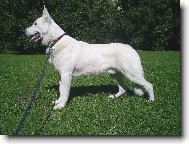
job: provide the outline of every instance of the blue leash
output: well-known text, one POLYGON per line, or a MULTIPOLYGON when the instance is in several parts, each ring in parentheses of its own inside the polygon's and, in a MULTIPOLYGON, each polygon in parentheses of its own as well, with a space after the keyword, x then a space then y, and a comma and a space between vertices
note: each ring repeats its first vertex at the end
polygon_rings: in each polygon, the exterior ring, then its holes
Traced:
POLYGON ((13 135, 18 135, 20 131, 20 129, 21 129, 24 122, 28 113, 32 106, 32 104, 36 97, 39 91, 42 81, 42 79, 44 75, 45 71, 48 61, 48 59, 49 59, 52 52, 51 47, 49 47, 49 51, 48 51, 46 59, 43 67, 42 72, 37 83, 36 84, 35 88, 33 92, 32 96, 31 96, 29 101, 24 112, 20 121, 16 129, 12 134, 13 135))

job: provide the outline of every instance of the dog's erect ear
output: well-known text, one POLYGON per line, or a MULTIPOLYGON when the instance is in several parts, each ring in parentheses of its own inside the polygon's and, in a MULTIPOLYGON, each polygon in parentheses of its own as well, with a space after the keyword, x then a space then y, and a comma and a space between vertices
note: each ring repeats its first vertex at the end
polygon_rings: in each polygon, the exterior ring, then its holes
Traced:
POLYGON ((43 19, 47 22, 50 22, 51 20, 51 18, 44 4, 43 17, 42 15, 43 19))

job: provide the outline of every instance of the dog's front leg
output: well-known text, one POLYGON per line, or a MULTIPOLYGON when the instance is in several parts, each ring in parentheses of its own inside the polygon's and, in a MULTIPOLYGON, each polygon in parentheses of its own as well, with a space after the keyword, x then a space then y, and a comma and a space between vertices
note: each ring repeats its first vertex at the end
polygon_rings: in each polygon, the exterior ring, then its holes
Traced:
POLYGON ((71 81, 71 77, 72 77, 70 73, 62 73, 61 75, 61 79, 59 83, 59 89, 60 95, 59 99, 55 101, 55 104, 54 109, 59 109, 64 107, 68 99, 70 89, 71 81))

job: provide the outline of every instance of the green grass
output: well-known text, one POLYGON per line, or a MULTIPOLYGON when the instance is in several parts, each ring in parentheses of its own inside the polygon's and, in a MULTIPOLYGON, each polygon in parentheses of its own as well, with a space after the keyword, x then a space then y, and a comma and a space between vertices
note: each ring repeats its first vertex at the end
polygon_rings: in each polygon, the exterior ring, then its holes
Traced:
MULTIPOLYGON (((117 92, 117 87, 113 82, 108 75, 104 74, 96 76, 85 76, 73 78, 69 102, 67 103, 66 107, 60 110, 52 110, 52 101, 58 97, 58 83, 59 79, 58 75, 51 66, 48 65, 39 94, 36 99, 31 110, 28 115, 24 124, 20 132, 21 135, 162 135, 172 136, 181 135, 181 106, 180 83, 180 52, 139 52, 145 72, 145 78, 154 85, 155 99, 153 103, 146 102, 146 96, 140 97, 133 95, 131 91, 126 95, 113 100, 108 100, 108 96, 112 93, 117 92)), ((0 134, 10 135, 17 125, 21 117, 38 78, 41 72, 45 57, 42 55, 0 55, 0 128, 0 134)), ((132 90, 132 84, 126 79, 124 80, 128 87, 132 90)))

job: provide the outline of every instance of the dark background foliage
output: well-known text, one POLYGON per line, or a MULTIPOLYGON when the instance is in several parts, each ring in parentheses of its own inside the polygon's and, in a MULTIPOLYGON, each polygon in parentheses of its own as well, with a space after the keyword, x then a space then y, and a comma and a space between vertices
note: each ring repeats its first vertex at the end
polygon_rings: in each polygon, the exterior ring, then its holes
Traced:
POLYGON ((103 43, 118 42, 130 44, 136 49, 145 50, 180 50, 180 6, 178 0, 102 0, 0 0, 1 7, 0 26, 1 31, 0 36, 0 53, 7 53, 13 52, 20 53, 41 53, 44 49, 40 42, 34 43, 30 43, 23 31, 24 29, 32 24, 34 20, 42 15, 43 5, 45 4, 51 16, 55 21, 69 35, 79 40, 82 40, 91 43, 103 43))

